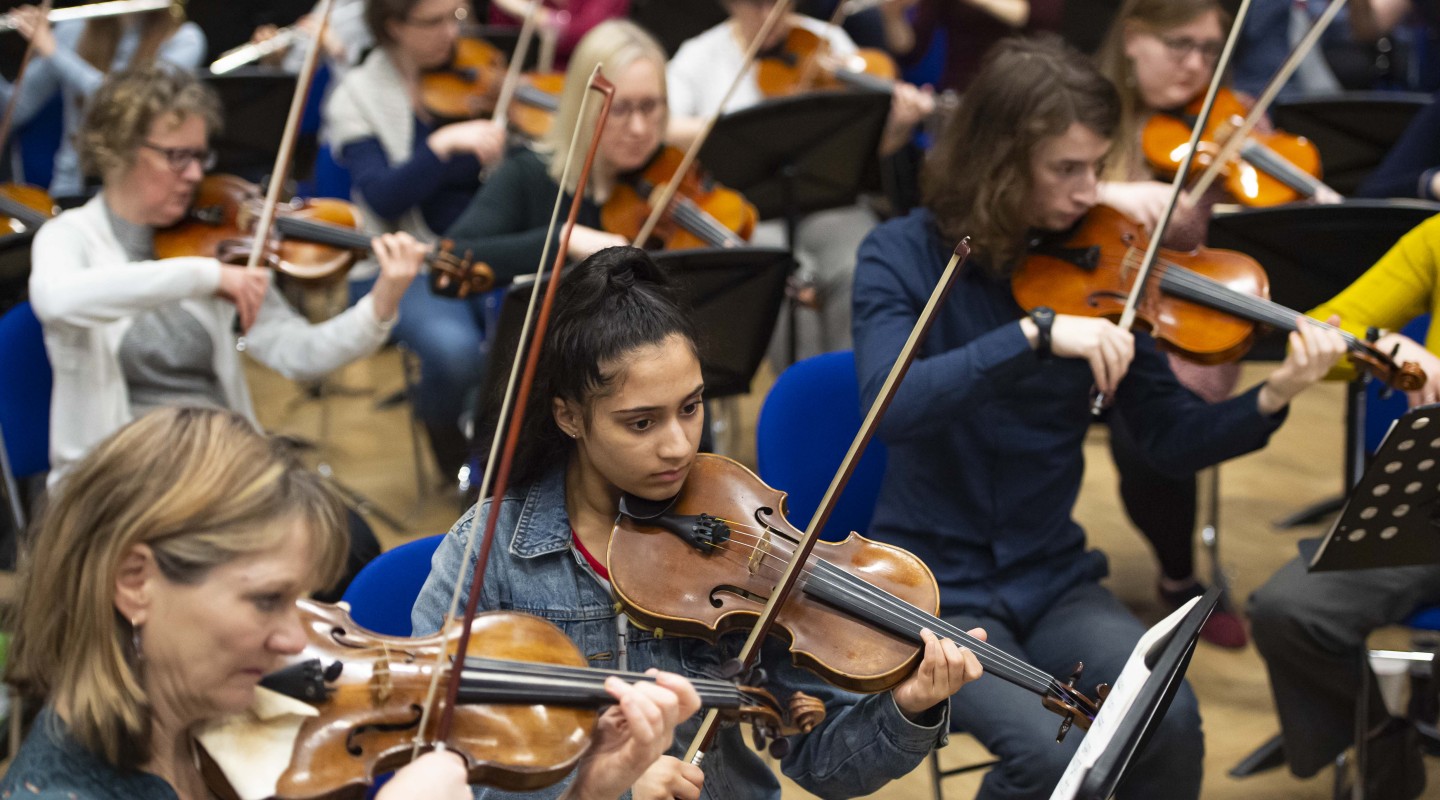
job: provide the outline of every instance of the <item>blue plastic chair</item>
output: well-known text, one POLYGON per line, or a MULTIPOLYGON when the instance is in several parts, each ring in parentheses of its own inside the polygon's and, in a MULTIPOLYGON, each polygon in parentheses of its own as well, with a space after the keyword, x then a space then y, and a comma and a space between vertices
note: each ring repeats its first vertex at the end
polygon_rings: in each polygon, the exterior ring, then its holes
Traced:
MULTIPOLYGON (((1366 385, 1365 412, 1365 444, 1367 453, 1372 454, 1376 452, 1393 422, 1403 415, 1407 409, 1407 399, 1403 392, 1394 392, 1388 397, 1382 397, 1382 387, 1379 381, 1371 381, 1366 385)), ((1425 343, 1431 317, 1427 314, 1415 318, 1400 331, 1406 336, 1417 342, 1425 343)))
MULTIPOLYGON (((766 483, 789 494, 787 517, 795 527, 804 530, 819 504, 862 421, 859 403, 859 390, 853 351, 822 354, 793 364, 778 378, 764 401, 757 425, 757 453, 759 474, 766 483)), ((832 542, 842 540, 852 531, 864 534, 869 527, 885 469, 886 453, 883 444, 872 439, 821 535, 832 542)))
POLYGON ((408 542, 383 553, 364 567, 353 579, 341 599, 350 605, 352 619, 362 626, 378 633, 396 636, 411 636, 411 609, 430 571, 432 556, 443 538, 440 534, 408 542))
POLYGON ((50 401, 52 386, 52 373, 44 345, 42 328, 28 301, 19 304, 0 317, 0 424, 9 465, 16 479, 24 479, 48 470, 50 401))

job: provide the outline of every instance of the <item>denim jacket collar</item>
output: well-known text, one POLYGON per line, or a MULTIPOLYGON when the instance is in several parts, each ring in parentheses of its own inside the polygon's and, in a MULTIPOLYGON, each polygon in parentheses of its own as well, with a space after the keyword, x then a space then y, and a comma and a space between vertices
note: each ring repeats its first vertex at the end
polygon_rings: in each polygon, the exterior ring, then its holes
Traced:
MULTIPOLYGON (((565 504, 565 467, 561 465, 546 472, 544 476, 534 482, 525 494, 510 546, 511 554, 521 558, 531 558, 566 551, 571 547, 571 526, 565 504)), ((518 492, 507 493, 508 501, 520 500, 518 492)))

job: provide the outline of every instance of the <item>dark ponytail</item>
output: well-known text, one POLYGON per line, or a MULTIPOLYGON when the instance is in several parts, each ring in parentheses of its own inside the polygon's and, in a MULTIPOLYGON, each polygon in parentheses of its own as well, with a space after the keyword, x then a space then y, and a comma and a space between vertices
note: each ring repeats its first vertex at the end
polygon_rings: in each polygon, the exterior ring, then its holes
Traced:
POLYGON ((574 446, 573 440, 562 432, 553 419, 553 399, 558 397, 585 407, 609 391, 617 373, 603 368, 623 359, 636 349, 661 343, 672 335, 680 335, 698 356, 694 331, 687 311, 681 307, 663 270, 642 250, 631 247, 610 247, 595 254, 565 271, 542 350, 510 482, 515 487, 536 481, 549 469, 566 461, 574 446))

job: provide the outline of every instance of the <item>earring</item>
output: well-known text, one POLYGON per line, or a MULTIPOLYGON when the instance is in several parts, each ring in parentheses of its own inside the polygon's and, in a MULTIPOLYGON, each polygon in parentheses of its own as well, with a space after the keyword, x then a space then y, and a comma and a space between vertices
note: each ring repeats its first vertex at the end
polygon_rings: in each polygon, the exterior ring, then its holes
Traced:
POLYGON ((572 439, 578 439, 578 433, 576 432, 570 432, 569 435, 572 439))
POLYGON ((144 659, 142 647, 142 633, 143 625, 136 620, 132 620, 132 646, 135 658, 137 664, 143 663, 144 659))

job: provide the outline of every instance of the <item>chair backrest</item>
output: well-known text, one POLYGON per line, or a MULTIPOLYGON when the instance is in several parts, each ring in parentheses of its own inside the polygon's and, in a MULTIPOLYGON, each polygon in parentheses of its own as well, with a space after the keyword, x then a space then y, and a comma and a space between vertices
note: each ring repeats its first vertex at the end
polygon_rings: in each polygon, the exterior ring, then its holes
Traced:
POLYGON ((50 401, 52 382, 52 373, 44 345, 42 328, 28 301, 19 304, 0 317, 0 426, 10 466, 15 476, 21 479, 48 470, 50 401))
MULTIPOLYGON (((820 502, 862 421, 853 351, 821 354, 794 364, 779 377, 764 401, 757 426, 757 454, 760 477, 768 484, 788 493, 788 517, 795 527, 804 529, 820 502)), ((886 451, 880 441, 872 439, 821 535, 828 540, 842 540, 852 531, 864 534, 868 529, 885 469, 886 451)))
POLYGON ((378 633, 397 636, 411 636, 411 609, 430 571, 432 556, 443 538, 441 534, 408 542, 383 553, 364 567, 351 581, 342 598, 350 606, 352 618, 362 626, 378 633))

